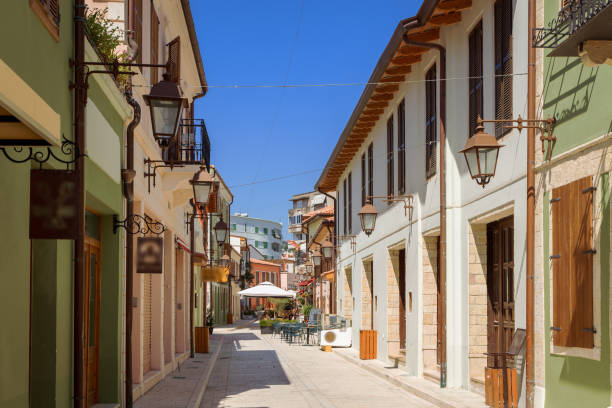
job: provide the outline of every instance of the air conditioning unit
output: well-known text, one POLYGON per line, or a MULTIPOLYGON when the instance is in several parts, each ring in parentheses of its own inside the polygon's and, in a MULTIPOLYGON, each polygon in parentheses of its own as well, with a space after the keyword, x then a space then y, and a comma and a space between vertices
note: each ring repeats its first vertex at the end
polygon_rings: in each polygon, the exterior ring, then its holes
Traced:
POLYGON ((350 327, 343 328, 322 330, 321 335, 320 345, 324 346, 328 345, 334 347, 351 347, 352 341, 352 328, 350 327))

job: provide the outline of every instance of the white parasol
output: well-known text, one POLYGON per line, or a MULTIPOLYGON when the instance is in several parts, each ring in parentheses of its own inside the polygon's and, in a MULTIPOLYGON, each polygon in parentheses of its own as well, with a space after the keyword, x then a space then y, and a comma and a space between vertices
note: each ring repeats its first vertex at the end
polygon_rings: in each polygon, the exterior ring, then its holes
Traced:
POLYGON ((252 297, 275 298, 295 298, 296 294, 289 291, 286 291, 276 286, 271 283, 266 281, 259 284, 255 286, 238 292, 241 297, 252 297))

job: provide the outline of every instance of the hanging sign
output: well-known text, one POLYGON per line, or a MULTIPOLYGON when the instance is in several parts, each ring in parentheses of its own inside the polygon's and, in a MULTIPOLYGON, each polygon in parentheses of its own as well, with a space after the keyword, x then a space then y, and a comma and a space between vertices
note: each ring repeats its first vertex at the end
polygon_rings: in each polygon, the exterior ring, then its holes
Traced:
POLYGON ((77 205, 79 198, 77 184, 76 172, 64 170, 37 170, 33 169, 30 173, 30 208, 29 233, 30 239, 67 239, 74 240, 77 236, 77 228, 78 214, 77 205))
POLYGON ((162 274, 163 258, 163 238, 157 237, 138 237, 137 242, 137 273, 162 274))

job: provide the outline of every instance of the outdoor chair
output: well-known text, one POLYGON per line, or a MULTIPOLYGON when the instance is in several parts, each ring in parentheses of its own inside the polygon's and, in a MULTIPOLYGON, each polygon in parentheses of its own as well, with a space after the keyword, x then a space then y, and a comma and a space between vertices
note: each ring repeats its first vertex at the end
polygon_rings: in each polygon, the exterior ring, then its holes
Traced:
POLYGON ((283 323, 279 322, 273 324, 273 328, 272 337, 273 338, 278 335, 279 336, 281 335, 281 331, 282 329, 283 323))

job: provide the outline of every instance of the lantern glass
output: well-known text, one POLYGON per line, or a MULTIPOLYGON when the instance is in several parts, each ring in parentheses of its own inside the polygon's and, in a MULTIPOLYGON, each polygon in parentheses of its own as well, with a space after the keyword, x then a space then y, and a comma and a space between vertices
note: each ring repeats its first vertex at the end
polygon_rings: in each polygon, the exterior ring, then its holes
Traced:
POLYGON ((364 214, 360 214, 362 229, 368 236, 372 233, 375 227, 377 215, 375 214, 368 213, 364 214))
POLYGON ((322 257, 320 252, 319 251, 315 251, 312 255, 313 262, 315 266, 319 266, 321 265, 322 257))
POLYGON ((204 206, 207 204, 209 195, 213 184, 213 179, 210 175, 204 168, 195 173, 193 179, 189 181, 192 185, 194 194, 194 200, 197 205, 204 206))
POLYGON ((178 120, 182 112, 182 108, 183 104, 181 100, 166 100, 159 98, 161 99, 150 99, 151 114, 154 128, 153 131, 155 135, 165 136, 171 139, 177 133, 178 127, 178 120))
POLYGON ((495 172, 496 165, 499 148, 480 148, 478 152, 480 168, 482 173, 486 175, 493 175, 495 172))
POLYGON ((484 188, 495 174, 498 157, 499 149, 503 146, 498 143, 495 137, 485 132, 481 120, 476 128, 477 132, 468 139, 465 146, 461 151, 464 155, 471 178, 484 188))
POLYGON ((323 256, 327 259, 331 258, 332 254, 332 251, 333 247, 324 247, 322 248, 323 256))
POLYGON ((471 149, 469 150, 464 152, 464 154, 468 168, 469 171, 472 178, 473 178, 477 177, 479 173, 478 158, 477 149, 471 149))

